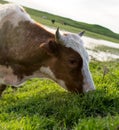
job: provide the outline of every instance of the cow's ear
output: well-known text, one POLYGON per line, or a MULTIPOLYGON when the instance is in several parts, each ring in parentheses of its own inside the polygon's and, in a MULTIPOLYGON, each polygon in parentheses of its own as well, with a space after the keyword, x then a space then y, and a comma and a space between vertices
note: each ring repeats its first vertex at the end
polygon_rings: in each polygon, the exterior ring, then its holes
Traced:
POLYGON ((57 43, 53 40, 49 40, 48 42, 44 43, 41 44, 40 47, 41 48, 49 55, 53 55, 57 56, 59 51, 59 49, 57 48, 59 48, 57 43))

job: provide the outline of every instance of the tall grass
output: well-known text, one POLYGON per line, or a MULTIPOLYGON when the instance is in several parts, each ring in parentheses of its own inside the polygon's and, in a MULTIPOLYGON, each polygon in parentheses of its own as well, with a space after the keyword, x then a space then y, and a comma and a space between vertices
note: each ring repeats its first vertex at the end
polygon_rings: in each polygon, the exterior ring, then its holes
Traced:
MULTIPOLYGON (((81 95, 75 94, 68 92, 63 89, 58 85, 51 80, 43 79, 37 79, 29 80, 20 88, 15 91, 9 87, 8 87, 3 96, 0 100, 0 130, 118 130, 119 128, 119 61, 107 62, 101 63, 94 60, 90 65, 91 73, 92 73, 96 88, 96 91, 89 92, 81 95)), ((61 26, 62 28, 69 29, 69 31, 74 30, 72 31, 76 32, 80 31, 80 27, 78 31, 78 29, 72 26, 67 25, 67 26, 62 25, 56 22, 56 24, 52 25, 50 20, 46 19, 42 19, 36 11, 36 14, 31 14, 32 17, 38 21, 40 21, 45 24, 51 26, 61 26)), ((88 32, 95 37, 97 36, 102 37, 96 33, 88 32)), ((0 0, 1 4, 2 0, 0 0)))
POLYGON ((10 87, 5 92, 0 102, 0 129, 3 130, 22 130, 20 129, 27 130, 99 130, 111 130, 118 129, 119 125, 119 67, 119 63, 113 62, 104 63, 96 62, 92 62, 90 66, 91 72, 92 72, 96 87, 96 91, 90 92, 83 95, 72 94, 72 93, 66 91, 57 85, 57 84, 50 80, 36 79, 27 81, 26 84, 14 92, 10 87), (104 72, 106 68, 108 71, 104 72))

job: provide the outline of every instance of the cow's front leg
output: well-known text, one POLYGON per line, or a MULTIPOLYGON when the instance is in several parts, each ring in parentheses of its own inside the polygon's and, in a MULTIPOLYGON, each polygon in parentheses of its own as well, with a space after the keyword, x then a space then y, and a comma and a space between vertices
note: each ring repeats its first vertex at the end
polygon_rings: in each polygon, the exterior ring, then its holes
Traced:
POLYGON ((3 92, 6 88, 7 86, 4 84, 0 84, 0 97, 1 97, 3 92))

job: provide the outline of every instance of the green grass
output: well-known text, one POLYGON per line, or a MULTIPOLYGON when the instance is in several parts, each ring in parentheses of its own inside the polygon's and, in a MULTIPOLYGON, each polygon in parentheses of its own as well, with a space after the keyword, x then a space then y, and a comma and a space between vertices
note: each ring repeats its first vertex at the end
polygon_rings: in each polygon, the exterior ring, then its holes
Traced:
POLYGON ((4 4, 9 2, 3 1, 5 0, 0 0, 0 4, 4 4))
POLYGON ((110 41, 119 43, 119 34, 114 33, 108 29, 100 26, 98 25, 92 25, 80 22, 79 22, 66 18, 54 15, 44 12, 35 10, 29 8, 25 8, 27 12, 31 15, 31 17, 37 21, 38 22, 42 23, 43 25, 47 25, 47 26, 55 28, 60 27, 60 29, 69 31, 75 33, 79 33, 80 31, 85 30, 86 32, 86 34, 85 35, 93 38, 102 39, 110 41), (66 25, 61 25, 62 21, 64 21, 69 24, 66 25), (52 24, 51 19, 55 19, 56 20, 55 24, 52 24), (46 16, 46 19, 43 18, 43 16, 46 16), (94 30, 96 31, 93 31, 94 30))
POLYGON ((105 52, 113 54, 119 55, 119 48, 114 48, 106 46, 100 45, 102 46, 96 46, 94 49, 94 51, 100 51, 98 50, 105 52))
MULTIPOLYGON (((106 62, 102 63, 95 61, 90 64, 90 67, 96 87, 96 91, 90 92, 83 95, 79 95, 68 92, 61 88, 57 84, 50 80, 42 79, 35 79, 27 81, 23 86, 15 91, 9 87, 8 87, 3 96, 0 100, 0 130, 118 130, 119 128, 119 61, 110 62, 106 62)), ((82 30, 82 28, 74 27, 73 24, 76 22, 71 21, 73 25, 68 25, 66 26, 62 25, 58 22, 55 23, 55 25, 52 25, 50 19, 54 17, 58 19, 59 17, 47 14, 51 17, 48 19, 44 19, 41 17, 45 13, 36 11, 28 9, 29 12, 34 19, 43 24, 54 27, 58 26, 63 29, 74 32, 78 32, 82 30)), ((92 37, 106 39, 113 41, 118 42, 118 39, 112 38, 102 35, 97 34, 93 32, 87 31, 87 35, 92 37)), ((111 48, 107 48, 103 47, 99 49, 101 49, 104 51, 111 48)), ((117 50, 109 50, 112 51, 119 51, 117 50)), ((0 2, 4 3, 2 0, 0 2)))
POLYGON ((80 22, 72 20, 73 19, 66 18, 59 16, 51 14, 46 12, 38 11, 33 9, 27 8, 25 8, 27 12, 31 15, 32 18, 41 23, 52 27, 52 26, 54 27, 58 27, 58 26, 62 29, 69 30, 67 31, 74 32, 79 32, 81 30, 86 30, 87 34, 85 35, 90 36, 96 38, 100 38, 105 40, 109 40, 111 41, 118 42, 119 44, 119 34, 117 34, 106 28, 98 25, 96 25, 80 22), (54 19, 56 21, 55 24, 52 24, 51 20, 54 19), (64 22, 67 24, 65 25, 60 24, 62 23, 64 22), (43 17, 44 16, 47 18, 43 19, 43 17))
POLYGON ((73 94, 64 90, 51 80, 36 79, 27 81, 24 85, 15 92, 10 88, 6 90, 0 102, 0 130, 22 130, 20 129, 27 130, 113 130, 119 127, 119 66, 119 62, 99 63, 101 62, 92 62, 90 65, 91 72, 92 72, 95 83, 97 90, 86 94, 82 95, 73 94), (105 71, 105 69, 108 70, 109 71, 105 71))

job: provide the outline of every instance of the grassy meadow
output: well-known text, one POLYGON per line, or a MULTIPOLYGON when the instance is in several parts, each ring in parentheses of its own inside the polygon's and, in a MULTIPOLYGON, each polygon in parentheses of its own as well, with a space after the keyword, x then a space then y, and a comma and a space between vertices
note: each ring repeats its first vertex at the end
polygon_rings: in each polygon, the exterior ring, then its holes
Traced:
POLYGON ((59 86, 51 80, 41 79, 36 79, 27 81, 22 87, 15 91, 9 87, 4 93, 3 97, 0 101, 0 130, 118 130, 119 128, 119 62, 107 62, 109 63, 92 62, 90 65, 91 72, 92 72, 96 87, 96 91, 90 92, 86 94, 82 95, 73 94, 64 90, 59 86))
MULTIPOLYGON (((53 81, 46 79, 37 79, 29 80, 20 88, 13 90, 9 85, 3 96, 0 100, 0 130, 119 130, 119 61, 105 62, 91 61, 90 66, 91 73, 92 73, 96 88, 96 91, 89 92, 83 95, 74 94, 66 91, 53 81)), ((59 26, 62 30, 63 29, 73 32, 78 32, 83 29, 67 25, 66 26, 59 23, 52 24, 50 20, 42 18, 38 16, 38 12, 34 13, 34 10, 29 9, 31 16, 36 20, 46 25, 55 27, 59 26)), ((106 39, 113 41, 118 42, 118 39, 112 38, 99 34, 93 32, 87 31, 87 35, 92 37, 106 39)), ((0 4, 4 1, 0 0, 0 4)))

